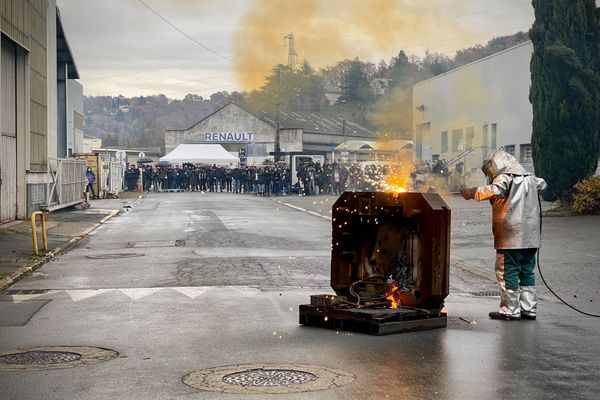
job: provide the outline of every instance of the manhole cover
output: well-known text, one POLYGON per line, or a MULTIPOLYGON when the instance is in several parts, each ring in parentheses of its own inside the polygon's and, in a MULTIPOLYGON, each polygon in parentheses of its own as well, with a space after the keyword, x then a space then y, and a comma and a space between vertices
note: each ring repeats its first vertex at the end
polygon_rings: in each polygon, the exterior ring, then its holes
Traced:
POLYGON ((270 370, 259 369, 255 370, 244 371, 224 376, 222 381, 229 384, 245 386, 259 386, 263 387, 274 386, 285 386, 293 384, 303 384, 317 379, 317 376, 307 372, 291 370, 282 370, 276 369, 270 370))
POLYGON ((342 370, 313 365, 295 364, 252 364, 250 365, 238 365, 212 368, 190 373, 183 378, 184 383, 197 389, 226 393, 242 394, 247 393, 263 393, 278 394, 295 393, 331 389, 352 383, 355 379, 354 375, 342 370))
POLYGON ((499 297, 500 295, 499 291, 477 291, 473 292, 467 292, 470 294, 474 296, 481 297, 499 297))
POLYGON ((67 368, 103 362, 117 357, 118 353, 112 350, 94 347, 36 347, 25 349, 8 349, 4 350, 0 349, 0 371, 16 371, 39 370, 56 369, 67 368))
POLYGON ((69 352, 47 351, 29 351, 27 352, 19 353, 0 356, 0 363, 26 365, 44 365, 69 362, 81 359, 81 354, 69 352))
POLYGON ((110 254, 89 255, 85 256, 90 259, 120 259, 129 258, 140 257, 144 256, 144 254, 138 253, 114 253, 110 254))

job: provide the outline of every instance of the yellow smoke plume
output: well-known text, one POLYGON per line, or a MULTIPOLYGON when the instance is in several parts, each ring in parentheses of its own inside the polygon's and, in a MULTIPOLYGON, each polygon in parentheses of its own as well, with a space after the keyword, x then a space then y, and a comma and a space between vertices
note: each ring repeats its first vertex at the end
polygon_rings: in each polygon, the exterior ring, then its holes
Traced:
POLYGON ((234 49, 237 79, 244 90, 258 89, 264 82, 264 78, 276 64, 287 64, 287 50, 284 46, 283 36, 291 32, 295 34, 295 45, 298 56, 297 61, 305 59, 315 68, 333 65, 340 60, 358 58, 376 63, 382 58, 387 61, 403 48, 428 48, 434 51, 442 46, 447 47, 449 38, 460 37, 470 33, 468 28, 460 25, 460 18, 448 18, 452 15, 460 15, 462 4, 456 3, 451 7, 444 6, 443 2, 432 0, 294 0, 253 0, 240 21, 239 28, 234 37, 234 49))

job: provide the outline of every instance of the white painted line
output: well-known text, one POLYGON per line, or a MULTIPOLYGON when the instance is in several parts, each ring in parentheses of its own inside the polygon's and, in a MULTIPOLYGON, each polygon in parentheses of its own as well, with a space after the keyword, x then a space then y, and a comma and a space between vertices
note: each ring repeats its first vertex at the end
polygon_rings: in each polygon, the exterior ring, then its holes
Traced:
POLYGON ((194 299, 198 297, 206 292, 211 289, 208 287, 177 287, 171 289, 182 294, 192 299, 194 299))
POLYGON ((137 300, 144 297, 154 293, 160 290, 162 290, 162 288, 130 288, 128 289, 119 289, 119 291, 131 298, 133 300, 137 300))
POLYGON ((287 203, 281 202, 279 203, 282 204, 288 207, 304 212, 308 211, 307 210, 303 208, 287 203))
POLYGON ((65 290, 68 296, 75 302, 96 296, 107 292, 113 289, 93 289, 91 290, 65 290))
POLYGON ((272 200, 278 203, 299 211, 308 213, 315 216, 326 219, 331 221, 331 217, 317 213, 318 212, 308 210, 301 207, 296 206, 289 203, 287 203, 277 200, 272 200))

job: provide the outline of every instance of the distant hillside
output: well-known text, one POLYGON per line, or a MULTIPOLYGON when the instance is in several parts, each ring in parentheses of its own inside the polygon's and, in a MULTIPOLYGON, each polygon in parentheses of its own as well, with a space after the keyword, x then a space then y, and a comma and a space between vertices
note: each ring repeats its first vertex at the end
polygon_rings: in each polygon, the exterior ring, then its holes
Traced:
POLYGON ((220 105, 229 100, 230 95, 226 93, 214 93, 209 99, 205 99, 200 96, 190 94, 181 100, 170 99, 163 95, 147 96, 128 98, 121 96, 117 97, 105 96, 84 96, 84 133, 89 136, 102 139, 105 147, 115 146, 126 147, 161 147, 165 144, 163 130, 168 129, 185 129, 197 122, 203 117, 215 111, 220 105))

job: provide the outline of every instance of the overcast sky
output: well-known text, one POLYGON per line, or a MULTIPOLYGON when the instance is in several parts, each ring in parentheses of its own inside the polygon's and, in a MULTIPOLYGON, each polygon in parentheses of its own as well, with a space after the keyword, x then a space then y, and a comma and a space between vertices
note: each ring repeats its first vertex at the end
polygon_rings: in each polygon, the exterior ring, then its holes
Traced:
POLYGON ((77 64, 86 95, 122 95, 129 97, 162 93, 173 98, 181 98, 190 92, 206 96, 218 91, 247 90, 260 87, 264 77, 276 63, 287 63, 287 49, 284 45, 284 35, 293 32, 298 60, 306 59, 316 68, 334 64, 341 59, 358 57, 362 60, 377 63, 383 58, 387 62, 401 50, 421 57, 426 50, 443 52, 450 56, 458 49, 485 42, 493 37, 528 30, 533 22, 533 11, 530 0, 218 0, 57 0, 66 34, 77 64), (170 25, 146 7, 143 2, 176 27, 170 25), (179 32, 177 28, 194 40, 179 32))

